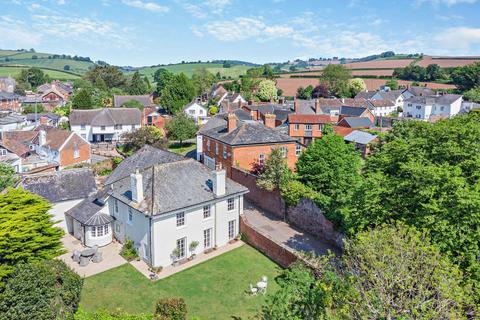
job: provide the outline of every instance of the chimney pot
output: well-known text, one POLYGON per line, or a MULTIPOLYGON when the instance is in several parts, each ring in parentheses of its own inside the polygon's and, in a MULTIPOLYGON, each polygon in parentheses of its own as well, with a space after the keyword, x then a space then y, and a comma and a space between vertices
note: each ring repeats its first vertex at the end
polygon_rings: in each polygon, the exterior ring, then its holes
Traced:
POLYGON ((315 99, 315 114, 320 114, 321 112, 320 104, 320 100, 319 99, 315 99))
POLYGON ((235 114, 231 113, 229 113, 227 117, 227 129, 228 133, 229 133, 236 129, 237 123, 237 118, 235 114))
POLYGON ((294 102, 294 113, 298 113, 299 109, 299 103, 297 99, 295 99, 294 102))

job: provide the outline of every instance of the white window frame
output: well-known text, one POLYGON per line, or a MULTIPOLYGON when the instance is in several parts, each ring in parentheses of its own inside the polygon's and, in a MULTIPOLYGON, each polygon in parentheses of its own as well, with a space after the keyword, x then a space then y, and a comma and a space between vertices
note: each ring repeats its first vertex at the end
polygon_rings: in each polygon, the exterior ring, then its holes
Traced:
POLYGON ((209 229, 204 229, 204 233, 203 231, 204 237, 204 249, 208 249, 212 247, 212 228, 207 228, 209 229))
POLYGON ((85 124, 81 124, 81 130, 86 130, 86 125, 85 124))
POLYGON ((297 157, 300 156, 302 149, 301 151, 301 146, 300 144, 296 144, 295 149, 295 154, 297 157))
POLYGON ((259 157, 258 160, 259 158, 259 163, 263 165, 265 162, 265 154, 261 153, 260 155, 259 153, 259 157))
POLYGON ((5 149, 0 149, 0 156, 5 156, 7 154, 7 150, 5 149))
POLYGON ((74 147, 74 150, 73 155, 74 159, 76 159, 80 157, 80 155, 78 147, 74 147))
POLYGON ((106 129, 106 126, 100 126, 100 130, 103 131, 107 130, 106 129))
POLYGON ((203 206, 203 218, 206 219, 211 218, 211 205, 207 205, 203 206))
POLYGON ((176 224, 177 228, 184 227, 186 223, 185 222, 185 212, 184 211, 176 213, 176 224))
POLYGON ((236 220, 230 220, 228 223, 228 236, 229 240, 231 240, 235 238, 236 234, 235 235, 236 225, 236 220))
POLYGON ((229 211, 230 212, 235 210, 235 198, 233 197, 227 199, 227 211, 229 211))
POLYGON ((294 124, 294 130, 297 131, 299 130, 299 124, 294 124))
POLYGON ((286 147, 282 146, 281 148, 280 146, 280 150, 282 158, 287 158, 288 149, 286 147))
POLYGON ((305 124, 305 131, 312 131, 312 125, 310 124, 305 124))
POLYGON ((180 248, 181 256, 175 258, 179 259, 177 260, 184 259, 186 256, 186 245, 187 241, 186 237, 182 237, 184 238, 177 239, 176 242, 176 248, 180 248))

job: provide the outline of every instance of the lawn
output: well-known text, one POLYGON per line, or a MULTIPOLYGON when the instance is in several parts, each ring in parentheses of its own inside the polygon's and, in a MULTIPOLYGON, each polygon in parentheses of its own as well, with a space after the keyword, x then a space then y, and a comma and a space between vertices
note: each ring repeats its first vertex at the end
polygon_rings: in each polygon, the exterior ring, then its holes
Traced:
POLYGON ((184 143, 181 145, 178 143, 173 143, 169 146, 168 150, 175 153, 185 156, 190 152, 196 150, 196 143, 184 143))
POLYGON ((161 297, 183 297, 187 304, 189 318, 195 316, 205 319, 229 319, 233 316, 245 318, 255 315, 259 311, 267 296, 279 289, 274 279, 282 269, 262 254, 247 244, 239 248, 157 282, 150 281, 128 264, 85 279, 80 306, 82 310, 89 312, 104 308, 111 310, 120 308, 128 313, 153 313, 156 300, 161 297), (262 275, 266 275, 269 280, 268 292, 266 296, 251 296, 247 293, 250 283, 254 284, 259 281, 262 275))

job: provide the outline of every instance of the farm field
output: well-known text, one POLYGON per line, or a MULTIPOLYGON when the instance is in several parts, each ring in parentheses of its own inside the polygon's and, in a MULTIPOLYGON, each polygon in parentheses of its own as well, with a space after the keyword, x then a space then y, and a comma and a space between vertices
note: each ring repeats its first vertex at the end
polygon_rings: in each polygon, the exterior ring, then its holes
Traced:
MULTIPOLYGON (((240 65, 235 65, 230 68, 223 68, 223 64, 203 63, 195 63, 193 64, 179 64, 156 67, 146 67, 138 69, 141 74, 148 77, 151 82, 153 82, 153 75, 157 69, 163 68, 170 71, 174 73, 179 73, 183 72, 189 77, 191 77, 196 69, 205 68, 209 71, 215 75, 219 71, 221 75, 226 77, 237 78, 241 75, 245 74, 247 70, 252 67, 240 65)), ((133 73, 132 71, 127 74, 133 73)))
MULTIPOLYGON (((42 69, 43 72, 47 74, 50 78, 58 80, 74 80, 79 78, 79 76, 60 71, 44 69, 42 69)), ((26 69, 26 67, 4 66, 0 66, 0 77, 5 76, 10 76, 14 77, 20 73, 22 69, 26 69)))
POLYGON ((88 71, 90 67, 93 67, 94 63, 83 61, 77 61, 69 59, 50 59, 40 58, 38 59, 18 59, 20 60, 13 59, 7 62, 0 61, 1 65, 23 65, 54 69, 61 71, 63 71, 65 65, 70 66, 70 72, 82 74, 88 71))
MULTIPOLYGON (((392 76, 394 70, 392 69, 376 69, 360 70, 354 69, 356 70, 352 70, 352 75, 355 76, 392 76)), ((281 74, 280 77, 284 78, 288 78, 292 76, 320 76, 322 72, 320 71, 311 71, 313 72, 295 73, 291 73, 281 74)))
POLYGON ((416 64, 421 66, 424 67, 428 66, 430 64, 436 64, 440 66, 442 68, 447 68, 454 67, 463 66, 477 62, 480 62, 480 58, 476 59, 460 58, 436 58, 429 56, 424 56, 422 60, 418 61, 416 64))
POLYGON ((415 61, 415 59, 393 59, 391 60, 375 60, 363 62, 356 62, 344 64, 345 67, 352 69, 387 69, 402 68, 407 66, 411 63, 415 61))

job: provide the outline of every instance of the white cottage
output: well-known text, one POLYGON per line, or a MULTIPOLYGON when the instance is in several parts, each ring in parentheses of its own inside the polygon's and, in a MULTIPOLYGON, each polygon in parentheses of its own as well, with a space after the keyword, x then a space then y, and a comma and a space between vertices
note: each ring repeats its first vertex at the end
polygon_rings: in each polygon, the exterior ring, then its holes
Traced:
POLYGON ((403 116, 409 118, 414 118, 427 121, 442 118, 449 118, 455 116, 461 111, 463 99, 462 95, 450 94, 446 94, 442 95, 416 96, 405 100, 403 116))
POLYGON ((197 124, 201 125, 207 122, 209 118, 208 109, 207 107, 198 102, 191 102, 184 107, 184 113, 188 116, 194 119, 197 124))

